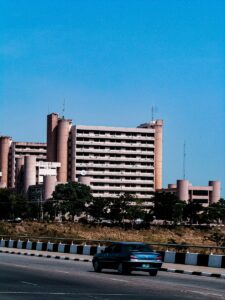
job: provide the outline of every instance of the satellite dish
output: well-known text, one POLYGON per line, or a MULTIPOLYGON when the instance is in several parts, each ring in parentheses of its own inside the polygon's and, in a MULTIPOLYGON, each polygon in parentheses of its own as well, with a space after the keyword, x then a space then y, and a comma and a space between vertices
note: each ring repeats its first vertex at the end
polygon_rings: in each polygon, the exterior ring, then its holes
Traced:
POLYGON ((85 176, 86 175, 86 171, 84 170, 82 170, 81 173, 82 176, 85 176))

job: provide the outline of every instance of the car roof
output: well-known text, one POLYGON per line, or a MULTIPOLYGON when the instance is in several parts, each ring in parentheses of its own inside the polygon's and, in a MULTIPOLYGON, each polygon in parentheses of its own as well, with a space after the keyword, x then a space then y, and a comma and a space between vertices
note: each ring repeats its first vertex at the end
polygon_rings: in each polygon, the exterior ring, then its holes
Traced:
POLYGON ((112 242, 113 245, 117 244, 124 245, 135 245, 133 244, 138 245, 148 245, 146 243, 140 242, 112 242))

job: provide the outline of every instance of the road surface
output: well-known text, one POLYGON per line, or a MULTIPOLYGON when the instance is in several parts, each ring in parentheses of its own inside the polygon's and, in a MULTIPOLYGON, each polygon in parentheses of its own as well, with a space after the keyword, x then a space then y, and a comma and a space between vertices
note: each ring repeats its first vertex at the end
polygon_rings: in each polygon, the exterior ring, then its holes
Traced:
POLYGON ((113 271, 107 271, 100 273, 94 273, 91 264, 86 262, 77 262, 64 260, 7 254, 0 253, 0 299, 3 300, 36 300, 81 299, 91 299, 95 300, 102 299, 108 300, 115 299, 151 299, 155 300, 162 299, 180 300, 191 299, 202 299, 206 300, 213 299, 225 299, 225 280, 223 279, 193 276, 189 275, 160 272, 157 277, 151 277, 146 273, 137 272, 129 276, 123 275, 119 275, 113 271))

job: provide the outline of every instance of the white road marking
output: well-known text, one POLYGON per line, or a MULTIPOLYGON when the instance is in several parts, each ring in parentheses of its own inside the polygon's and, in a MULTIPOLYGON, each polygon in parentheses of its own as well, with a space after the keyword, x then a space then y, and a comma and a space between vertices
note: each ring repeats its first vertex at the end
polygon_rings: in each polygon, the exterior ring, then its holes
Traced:
POLYGON ((111 277, 107 278, 113 281, 126 282, 128 283, 129 281, 121 279, 113 278, 109 278, 111 277))
POLYGON ((188 292, 196 294, 199 294, 205 296, 211 296, 220 298, 224 299, 224 294, 211 293, 206 291, 205 292, 203 291, 188 291, 188 292))
POLYGON ((24 281, 21 281, 21 283, 34 286, 35 286, 39 285, 34 283, 24 281))

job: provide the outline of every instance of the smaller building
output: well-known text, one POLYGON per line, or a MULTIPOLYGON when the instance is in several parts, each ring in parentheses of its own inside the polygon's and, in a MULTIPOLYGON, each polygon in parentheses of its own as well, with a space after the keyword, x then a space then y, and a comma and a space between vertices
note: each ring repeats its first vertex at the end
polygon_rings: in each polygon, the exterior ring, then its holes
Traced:
POLYGON ((173 193, 177 195, 178 199, 186 202, 190 201, 194 201, 199 203, 203 205, 204 206, 215 203, 219 201, 221 196, 220 193, 220 181, 210 181, 208 182, 208 186, 194 186, 187 180, 177 180, 177 184, 168 184, 168 187, 157 191, 162 192, 164 192, 173 193))

